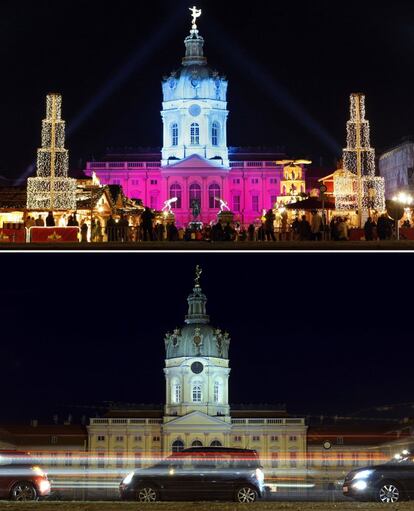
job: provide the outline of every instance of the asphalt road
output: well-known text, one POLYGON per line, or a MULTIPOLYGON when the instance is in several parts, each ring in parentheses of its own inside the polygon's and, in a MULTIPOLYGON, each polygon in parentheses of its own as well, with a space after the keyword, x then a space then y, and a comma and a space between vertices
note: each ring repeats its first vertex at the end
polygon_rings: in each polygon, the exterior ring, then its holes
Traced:
POLYGON ((259 502, 252 504, 240 504, 224 502, 165 502, 145 504, 138 503, 108 502, 53 502, 13 503, 0 501, 0 511, 6 510, 11 511, 122 511, 140 511, 144 510, 159 511, 244 511, 248 509, 254 511, 353 511, 365 511, 385 509, 392 511, 414 511, 414 502, 406 502, 398 504, 387 505, 375 503, 361 503, 352 501, 340 503, 334 503, 274 502, 259 502))
POLYGON ((36 251, 49 250, 60 251, 64 250, 71 251, 75 250, 92 251, 217 251, 316 251, 414 251, 414 241, 404 240, 391 240, 387 241, 374 241, 370 242, 362 241, 334 242, 329 241, 323 242, 308 241, 304 242, 294 241, 272 242, 205 242, 201 241, 179 242, 150 242, 128 243, 79 243, 27 244, 0 243, 0 251, 36 251))

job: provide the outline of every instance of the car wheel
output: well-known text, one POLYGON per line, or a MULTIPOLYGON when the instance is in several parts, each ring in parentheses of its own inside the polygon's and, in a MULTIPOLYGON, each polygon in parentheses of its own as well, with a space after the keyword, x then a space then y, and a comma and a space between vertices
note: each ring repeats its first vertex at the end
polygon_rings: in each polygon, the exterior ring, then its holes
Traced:
POLYGON ((236 501, 240 503, 251 503, 256 501, 257 497, 257 491, 252 488, 252 487, 247 486, 245 487, 240 487, 236 493, 236 501))
POLYGON ((29 482, 19 482, 12 487, 11 494, 11 500, 16 501, 34 501, 38 499, 37 491, 33 484, 29 482))
POLYGON ((147 486, 140 488, 137 492, 137 500, 141 502, 150 503, 159 500, 157 491, 153 488, 148 486, 147 486))
POLYGON ((402 500, 402 492, 398 485, 393 482, 383 482, 377 491, 377 501, 384 503, 394 503, 398 502, 402 500))

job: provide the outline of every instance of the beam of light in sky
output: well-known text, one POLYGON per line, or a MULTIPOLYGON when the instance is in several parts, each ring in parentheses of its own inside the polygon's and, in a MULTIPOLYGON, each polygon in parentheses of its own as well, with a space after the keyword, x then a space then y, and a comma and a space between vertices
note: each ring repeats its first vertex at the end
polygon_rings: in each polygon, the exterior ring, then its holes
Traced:
MULTIPOLYGON (((67 125, 66 134, 67 139, 77 131, 91 116, 116 90, 120 88, 129 77, 143 67, 148 60, 162 44, 166 44, 166 41, 177 24, 178 19, 182 17, 182 13, 180 9, 176 9, 173 15, 167 17, 165 23, 154 29, 151 37, 149 37, 145 44, 140 44, 129 57, 125 64, 123 64, 113 76, 109 78, 85 106, 75 116, 67 125)), ((20 185, 35 171, 36 165, 33 161, 15 182, 15 185, 20 185)))
POLYGON ((209 22, 208 32, 215 35, 206 38, 209 44, 214 44, 221 53, 226 53, 243 71, 246 77, 254 80, 255 85, 260 84, 272 99, 276 105, 285 110, 300 124, 304 126, 307 130, 319 139, 323 145, 336 155, 340 154, 342 149, 335 139, 323 128, 317 120, 312 117, 298 101, 294 98, 290 92, 263 68, 258 63, 254 58, 250 57, 245 49, 238 46, 234 40, 227 36, 227 30, 217 24, 210 19, 209 22))

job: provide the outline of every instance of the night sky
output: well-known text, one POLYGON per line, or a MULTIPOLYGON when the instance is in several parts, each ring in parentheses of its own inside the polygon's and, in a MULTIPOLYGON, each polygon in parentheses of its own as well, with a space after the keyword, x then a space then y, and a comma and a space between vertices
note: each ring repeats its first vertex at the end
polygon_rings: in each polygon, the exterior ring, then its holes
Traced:
MULTIPOLYGON (((197 263, 203 266, 202 287, 208 298, 207 308, 213 324, 230 333, 230 403, 285 403, 291 413, 350 413, 377 405, 412 402, 412 334, 411 329, 412 303, 399 294, 395 274, 401 279, 400 269, 411 265, 410 255, 322 254, 70 254, 2 254, 2 289, 0 297, 2 353, 0 384, 2 391, 0 417, 2 421, 37 418, 50 421, 55 411, 82 414, 82 406, 93 407, 108 401, 131 403, 164 403, 164 334, 183 325, 187 308, 186 299, 193 286, 194 269, 197 263)), ((405 271, 403 278, 405 289, 411 289, 414 277, 405 271)))
MULTIPOLYGON (((412 133, 413 102, 414 8, 411 2, 395 1, 384 6, 379 3, 346 1, 279 2, 262 0, 252 2, 199 0, 203 15, 199 23, 200 32, 206 39, 205 51, 211 66, 226 74, 229 80, 229 110, 228 141, 230 146, 285 146, 289 155, 297 157, 311 156, 318 165, 322 156, 325 164, 333 162, 344 143, 350 92, 365 92, 367 96, 367 113, 371 122, 373 145, 380 151, 412 133)), ((161 77, 178 67, 184 52, 183 40, 190 29, 189 1, 171 0, 101 2, 97 0, 81 1, 3 1, 0 16, 1 106, 0 175, 18 178, 34 160, 40 141, 41 120, 44 116, 46 94, 52 90, 63 93, 63 112, 72 133, 67 141, 73 168, 93 157, 98 158, 108 146, 161 146, 161 77)))

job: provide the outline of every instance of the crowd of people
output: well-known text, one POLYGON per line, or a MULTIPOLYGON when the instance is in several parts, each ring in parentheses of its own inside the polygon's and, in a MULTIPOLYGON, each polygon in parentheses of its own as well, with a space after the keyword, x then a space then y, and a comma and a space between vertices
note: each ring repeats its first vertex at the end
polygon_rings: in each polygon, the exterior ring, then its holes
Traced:
MULTIPOLYGON (((253 242, 288 241, 319 241, 323 240, 344 241, 349 239, 350 220, 345 216, 333 216, 329 222, 316 210, 311 211, 310 222, 305 215, 295 217, 292 222, 288 222, 287 214, 283 219, 281 226, 275 230, 275 216, 273 210, 269 209, 265 214, 260 224, 250 224, 247 228, 237 222, 233 223, 220 221, 210 224, 195 223, 186 227, 177 227, 174 222, 165 223, 157 221, 155 214, 150 208, 145 208, 140 218, 140 223, 132 227, 127 216, 122 214, 117 220, 111 215, 105 223, 95 218, 78 220, 76 213, 60 216, 57 222, 52 212, 47 215, 27 216, 25 223, 26 227, 42 226, 79 227, 81 242, 114 242, 179 241, 249 241, 253 242)), ((363 227, 365 241, 378 240, 392 239, 394 235, 394 223, 386 214, 382 214, 376 220, 369 216, 363 227)), ((410 222, 406 219, 401 227, 411 227, 410 222)))

